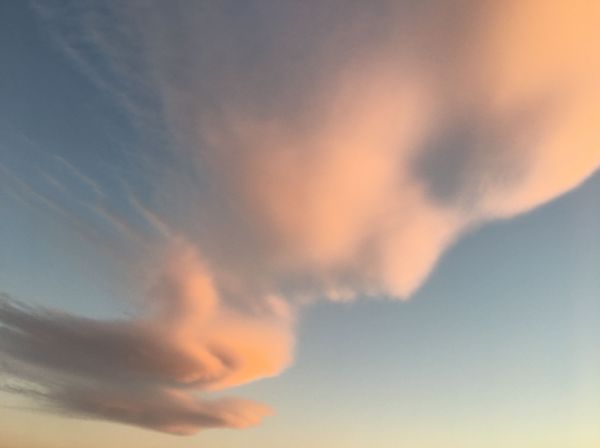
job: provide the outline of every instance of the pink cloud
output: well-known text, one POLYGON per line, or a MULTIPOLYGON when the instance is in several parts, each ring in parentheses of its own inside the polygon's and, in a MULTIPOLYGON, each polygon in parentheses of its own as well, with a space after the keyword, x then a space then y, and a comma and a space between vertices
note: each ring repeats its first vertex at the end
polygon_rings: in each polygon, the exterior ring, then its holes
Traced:
MULTIPOLYGON (((143 240, 157 261, 139 260, 140 266, 150 265, 141 316, 127 321, 97 321, 23 307, 5 299, 0 312, 1 349, 22 368, 19 375, 45 387, 42 397, 63 410, 182 434, 213 426, 241 427, 258 422, 269 411, 261 405, 237 400, 208 401, 207 394, 280 373, 292 360, 294 309, 318 298, 345 300, 372 295, 406 299, 422 285, 445 249, 475 225, 525 212, 575 188, 596 170, 600 162, 597 126, 600 120, 600 8, 590 1, 514 0, 451 3, 436 0, 425 2, 374 1, 354 4, 333 1, 314 4, 267 2, 247 5, 252 14, 240 21, 216 3, 174 2, 114 3, 106 16, 83 10, 81 32, 106 58, 118 81, 113 88, 139 124, 153 113, 152 125, 159 123, 176 169, 153 166, 153 206, 137 201, 133 206, 160 236, 143 240), (38 378, 22 365, 44 368, 56 381, 38 378)), ((63 35, 66 49, 90 70, 96 62, 63 35)))

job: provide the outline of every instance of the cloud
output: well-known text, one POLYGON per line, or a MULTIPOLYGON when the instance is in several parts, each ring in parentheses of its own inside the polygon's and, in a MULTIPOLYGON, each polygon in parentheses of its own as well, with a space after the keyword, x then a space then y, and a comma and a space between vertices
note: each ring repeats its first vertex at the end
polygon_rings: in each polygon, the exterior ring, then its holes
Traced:
POLYGON ((180 243, 169 255, 150 292, 145 316, 127 320, 101 321, 23 305, 7 296, 2 296, 0 302, 0 350, 6 363, 4 369, 8 377, 27 380, 29 386, 9 387, 4 390, 28 395, 61 412, 124 422, 174 433, 191 433, 207 427, 243 427, 258 423, 263 416, 271 413, 266 406, 245 400, 228 398, 213 400, 199 397, 198 393, 219 390, 277 374, 289 363, 292 344, 291 315, 287 305, 279 299, 271 298, 255 302, 263 306, 255 309, 252 316, 224 305, 206 271, 192 249, 180 243))
POLYGON ((521 124, 521 130, 510 143, 515 148, 523 147, 513 158, 521 157, 524 167, 521 181, 512 186, 490 191, 485 206, 490 213, 503 216, 510 216, 546 202, 575 187, 595 171, 600 163, 596 124, 600 110, 600 58, 595 47, 599 37, 600 9, 597 5, 578 0, 574 2, 528 0, 524 2, 509 1, 498 4, 490 13, 485 23, 489 28, 484 50, 489 56, 481 68, 488 83, 490 109, 496 114, 506 114, 511 111, 522 124, 532 115, 523 114, 524 106, 537 107, 537 112, 529 122, 529 126, 521 124))
POLYGON ((63 3, 55 9, 41 4, 38 9, 65 49, 123 103, 143 132, 161 133, 162 147, 150 171, 154 188, 151 202, 135 201, 135 207, 161 235, 150 252, 158 255, 140 318, 127 321, 100 322, 3 303, 2 351, 20 363, 50 371, 62 379, 57 386, 38 378, 31 381, 45 388, 44 396, 64 410, 178 433, 211 426, 240 426, 255 422, 267 411, 258 405, 237 401, 207 401, 194 396, 278 374, 291 360, 294 307, 316 299, 347 300, 360 296, 410 297, 423 283, 445 249, 468 230, 490 220, 508 218, 548 202, 582 183, 600 164, 597 127, 600 109, 599 7, 590 2, 553 0, 344 2, 332 0, 309 5, 298 2, 165 2, 63 3))
MULTIPOLYGON (((162 106, 160 115, 173 142, 172 153, 203 180, 200 188, 181 182, 179 171, 163 188, 164 212, 197 240, 208 258, 244 285, 307 296, 336 296, 383 295, 406 298, 420 286, 445 248, 464 232, 482 222, 525 212, 577 186, 599 166, 600 154, 594 142, 598 90, 597 64, 589 46, 597 34, 598 8, 580 2, 570 7, 561 2, 459 2, 453 9, 438 0, 423 3, 381 1, 368 6, 325 1, 317 14, 308 15, 303 5, 249 4, 244 11, 215 7, 196 8, 183 4, 164 10, 159 3, 147 8, 116 8, 146 56, 151 90, 162 106), (547 34, 558 43, 548 51, 547 34)), ((112 48, 123 48, 114 40, 112 48)))

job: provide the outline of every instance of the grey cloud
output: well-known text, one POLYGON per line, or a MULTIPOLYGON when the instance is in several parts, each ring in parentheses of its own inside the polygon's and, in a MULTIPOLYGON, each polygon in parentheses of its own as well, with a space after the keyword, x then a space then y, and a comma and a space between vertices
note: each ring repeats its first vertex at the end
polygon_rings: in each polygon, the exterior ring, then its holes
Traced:
POLYGON ((21 395, 33 400, 48 411, 68 415, 109 420, 176 434, 188 434, 210 427, 243 427, 257 423, 269 410, 263 405, 245 400, 230 398, 212 400, 200 395, 224 377, 240 368, 235 352, 206 343, 205 349, 209 358, 218 361, 222 369, 220 374, 203 365, 201 360, 185 354, 155 320, 121 320, 103 321, 80 317, 19 303, 5 294, 0 294, 0 379, 4 377, 4 383, 0 388, 5 392, 21 395))

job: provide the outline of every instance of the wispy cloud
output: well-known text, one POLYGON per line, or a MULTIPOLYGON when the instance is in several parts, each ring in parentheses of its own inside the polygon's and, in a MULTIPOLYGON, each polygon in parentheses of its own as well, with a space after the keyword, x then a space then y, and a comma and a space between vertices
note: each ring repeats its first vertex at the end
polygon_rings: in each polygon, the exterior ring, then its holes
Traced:
POLYGON ((26 394, 61 412, 120 421, 175 433, 191 433, 206 427, 243 427, 257 422, 270 411, 266 406, 240 399, 209 400, 197 397, 194 393, 218 390, 279 373, 290 362, 292 317, 287 305, 275 297, 264 300, 260 309, 255 309, 252 315, 240 312, 224 304, 205 269, 193 251, 182 243, 169 254, 149 291, 149 307, 147 314, 136 319, 103 321, 79 317, 51 310, 25 306, 5 295, 0 300, 0 350, 5 361, 3 368, 9 376, 27 380, 26 386, 4 387, 6 391, 26 394))
POLYGON ((371 294, 406 299, 422 284, 444 250, 472 226, 525 212, 576 187, 599 167, 597 132, 600 104, 599 8, 589 1, 564 2, 559 0, 341 2, 332 0, 309 5, 301 2, 118 2, 55 10, 44 5, 44 19, 62 33, 68 24, 68 51, 90 71, 101 55, 113 78, 106 82, 141 124, 159 123, 169 144, 162 152, 170 159, 169 170, 156 163, 152 206, 136 199, 132 207, 160 232, 163 246, 146 301, 150 316, 131 321, 97 322, 51 312, 28 309, 5 299, 2 310, 3 351, 20 364, 54 372, 60 382, 20 374, 43 388, 43 397, 63 410, 185 434, 209 426, 245 426, 267 412, 262 406, 236 401, 207 402, 194 396, 278 373, 290 363, 294 306, 319 298, 346 300, 371 294), (73 34, 87 45, 73 45, 73 34))

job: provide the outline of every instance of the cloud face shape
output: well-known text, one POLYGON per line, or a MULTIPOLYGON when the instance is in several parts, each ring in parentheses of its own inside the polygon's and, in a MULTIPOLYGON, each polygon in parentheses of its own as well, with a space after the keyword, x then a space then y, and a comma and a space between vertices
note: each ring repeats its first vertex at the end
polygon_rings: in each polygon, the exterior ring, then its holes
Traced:
POLYGON ((38 9, 66 50, 103 87, 115 93, 143 131, 160 129, 170 164, 167 168, 149 158, 155 187, 153 201, 136 207, 167 244, 147 296, 148 316, 126 321, 99 322, 25 308, 4 300, 0 314, 4 337, 0 347, 24 371, 18 374, 43 387, 43 397, 62 410, 181 434, 212 426, 240 427, 257 422, 267 411, 260 405, 234 400, 208 402, 193 395, 226 388, 281 372, 291 361, 294 307, 316 299, 347 300, 360 296, 408 297, 422 284, 444 250, 463 233, 484 222, 524 213, 578 186, 600 165, 597 125, 600 115, 600 8, 589 1, 566 2, 558 0, 340 2, 332 0, 309 5, 298 2, 117 2, 100 5, 65 2, 53 9, 42 3, 38 9), (54 373, 57 383, 31 376, 32 366, 54 373))
POLYGON ((598 104, 598 65, 590 43, 597 37, 598 10, 582 2, 566 7, 563 2, 460 2, 451 8, 444 2, 382 2, 365 5, 324 2, 312 16, 300 5, 249 4, 240 23, 235 22, 237 14, 222 8, 123 8, 118 13, 131 26, 152 73, 148 80, 182 164, 190 165, 208 187, 183 191, 176 178, 162 194, 166 197, 190 196, 182 204, 197 202, 211 211, 204 216, 169 206, 169 216, 183 217, 178 224, 195 233, 206 256, 242 284, 268 290, 283 289, 292 295, 343 297, 362 295, 408 296, 422 283, 445 248, 463 232, 484 221, 523 213, 573 188, 594 171, 600 161, 594 126, 598 104), (547 35, 557 42, 549 51, 547 35))

